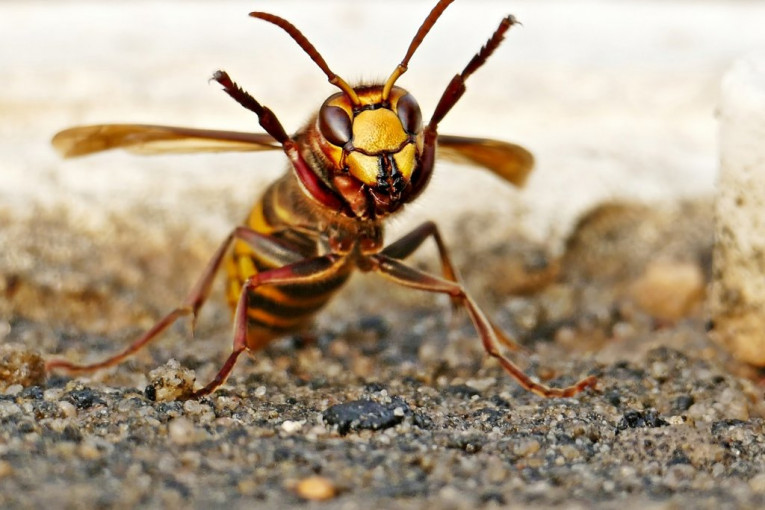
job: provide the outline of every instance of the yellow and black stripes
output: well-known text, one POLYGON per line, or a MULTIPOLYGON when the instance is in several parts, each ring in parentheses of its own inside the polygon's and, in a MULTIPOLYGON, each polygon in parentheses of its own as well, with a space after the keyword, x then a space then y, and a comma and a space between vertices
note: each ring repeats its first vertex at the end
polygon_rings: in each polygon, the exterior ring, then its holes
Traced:
MULTIPOLYGON (((293 226, 315 224, 315 219, 310 217, 310 207, 303 202, 305 198, 289 173, 270 187, 259 202, 254 205, 247 220, 247 225, 257 232, 277 240, 286 247, 283 253, 276 251, 265 253, 240 240, 236 240, 226 263, 228 278, 226 297, 233 311, 236 307, 244 284, 253 275, 286 266, 297 261, 315 257, 319 254, 318 243, 318 234, 312 235, 293 226)), ((249 291, 247 297, 247 311, 248 345, 252 348, 262 345, 272 338, 304 326, 317 311, 325 305, 337 289, 343 285, 351 273, 351 267, 339 266, 337 270, 306 282, 275 285, 266 284, 249 291)))
POLYGON ((250 325, 271 330, 275 333, 283 332, 291 330, 302 325, 320 309, 324 306, 334 293, 349 278, 349 271, 339 270, 319 281, 303 284, 275 285, 265 285, 254 290, 247 295, 248 320, 250 325))

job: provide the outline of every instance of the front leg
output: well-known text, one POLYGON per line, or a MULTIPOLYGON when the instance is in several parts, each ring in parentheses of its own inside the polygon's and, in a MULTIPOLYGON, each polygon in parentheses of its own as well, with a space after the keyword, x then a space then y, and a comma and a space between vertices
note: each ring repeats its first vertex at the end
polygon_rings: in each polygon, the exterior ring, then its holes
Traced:
POLYGON ((571 397, 589 387, 594 387, 597 381, 593 375, 582 379, 573 385, 562 388, 554 388, 534 381, 527 375, 514 363, 503 355, 498 348, 498 343, 503 343, 501 338, 497 336, 495 327, 458 282, 442 279, 408 266, 396 259, 380 254, 369 256, 373 268, 383 276, 404 286, 426 291, 446 294, 460 301, 467 311, 475 327, 487 354, 497 359, 504 369, 525 389, 543 397, 571 397))
POLYGON ((452 263, 447 249, 443 241, 437 226, 433 221, 427 221, 422 224, 399 239, 384 248, 381 253, 386 256, 397 259, 405 259, 417 250, 428 237, 433 237, 437 247, 441 264, 442 272, 444 278, 451 281, 459 282, 459 277, 452 263))
POLYGON ((330 279, 340 271, 345 264, 345 258, 339 255, 329 254, 328 255, 302 260, 288 265, 254 274, 247 279, 242 288, 234 316, 234 335, 232 351, 223 366, 209 384, 193 393, 192 398, 198 398, 211 393, 224 384, 231 372, 238 358, 248 347, 247 339, 248 319, 248 297, 261 285, 305 284, 316 283, 330 279))

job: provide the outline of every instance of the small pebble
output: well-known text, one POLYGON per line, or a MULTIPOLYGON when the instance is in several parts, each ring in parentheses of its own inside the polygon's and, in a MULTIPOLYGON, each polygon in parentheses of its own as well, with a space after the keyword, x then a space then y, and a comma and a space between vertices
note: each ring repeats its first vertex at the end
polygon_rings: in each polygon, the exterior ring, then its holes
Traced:
POLYGON ((62 400, 58 402, 58 406, 66 418, 71 418, 77 416, 77 411, 75 406, 71 402, 62 400))
POLYGON ((537 452, 541 448, 541 444, 536 439, 532 439, 528 440, 524 440, 515 446, 513 450, 514 454, 521 457, 525 457, 533 454, 537 452))
POLYGON ((13 467, 10 462, 4 460, 0 460, 0 479, 1 479, 13 474, 14 470, 13 471, 13 467))
POLYGON ((690 262, 658 260, 649 264, 645 271, 634 283, 631 289, 631 294, 639 306, 655 318, 673 321, 688 316, 703 299, 705 285, 704 276, 698 264, 690 262))
POLYGON ((15 415, 19 415, 23 413, 22 409, 16 404, 12 402, 8 401, 0 401, 0 419, 5 419, 15 415))
POLYGON ((670 425, 677 426, 682 425, 688 420, 684 417, 682 416, 671 416, 666 419, 667 424, 670 425))
POLYGON ((9 386, 5 389, 5 394, 8 395, 14 396, 19 395, 24 388, 21 384, 13 384, 9 386))
POLYGON ((192 415, 195 414, 199 414, 202 410, 202 405, 196 400, 188 400, 183 403, 183 408, 185 412, 192 415))
POLYGON ((281 429, 287 433, 292 434, 290 433, 295 433, 301 430, 305 422, 301 421, 285 420, 281 425, 281 429))
POLYGON ((568 461, 572 461, 577 459, 581 457, 581 453, 579 451, 575 446, 571 445, 563 445, 560 449, 562 456, 568 461))
POLYGON ((295 487, 295 491, 297 495, 304 499, 314 501, 325 501, 334 498, 337 494, 337 489, 334 483, 327 478, 319 476, 313 476, 303 479, 298 482, 295 487))
POLYGON ((406 415, 411 414, 411 410, 404 401, 399 398, 394 398, 390 404, 382 404, 369 400, 359 400, 336 405, 329 408, 322 415, 325 422, 332 426, 337 426, 338 431, 342 436, 353 430, 380 430, 395 426, 402 421, 406 415))
POLYGON ((194 442, 196 433, 194 424, 190 420, 180 417, 169 422, 168 427, 168 433, 170 440, 177 444, 188 444, 194 442))
POLYGON ((45 379, 45 364, 39 352, 22 345, 14 344, 4 344, 0 346, 0 390, 5 390, 18 385, 19 389, 15 393, 19 392, 25 387, 37 385, 41 385, 45 379))
POLYGON ((178 361, 171 359, 164 365, 153 370, 149 374, 150 382, 145 389, 144 393, 149 400, 160 402, 164 402, 178 400, 183 400, 191 397, 194 391, 194 383, 196 379, 195 372, 192 370, 181 366, 178 361))
POLYGON ((624 430, 628 428, 646 428, 661 427, 669 425, 668 422, 660 417, 656 410, 652 409, 649 409, 644 411, 638 410, 627 410, 623 415, 617 426, 617 430, 624 430))
POLYGON ((471 387, 481 392, 485 392, 489 390, 497 383, 497 379, 493 377, 478 379, 470 379, 466 381, 465 385, 471 387))

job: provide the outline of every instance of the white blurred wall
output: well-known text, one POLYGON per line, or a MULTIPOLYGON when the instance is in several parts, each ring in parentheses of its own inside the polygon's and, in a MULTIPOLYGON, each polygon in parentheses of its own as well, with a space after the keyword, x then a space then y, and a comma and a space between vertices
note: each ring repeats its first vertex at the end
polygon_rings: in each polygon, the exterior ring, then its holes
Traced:
MULTIPOLYGON (((57 129, 80 123, 142 122, 257 131, 256 119, 206 80, 220 67, 279 115, 288 130, 295 130, 334 88, 284 33, 246 14, 253 9, 272 12, 288 18, 306 33, 336 72, 348 80, 385 78, 401 58, 412 36, 434 1, 271 0, 110 2, 9 0, 0 3, 0 205, 23 211, 36 202, 67 204, 89 217, 102 208, 119 209, 144 200, 156 207, 198 210, 200 228, 224 229, 231 218, 221 211, 241 204, 241 217, 262 186, 285 168, 280 154, 137 157, 118 153, 62 162, 50 148, 49 138, 57 129)), ((658 200, 712 193, 718 163, 715 114, 720 76, 736 56, 765 46, 765 3, 744 1, 529 0, 497 1, 458 0, 450 7, 422 45, 399 84, 416 95, 427 117, 447 82, 485 41, 505 13, 514 13, 524 26, 511 29, 503 46, 468 84, 468 92, 443 123, 440 132, 494 137, 522 143, 535 152, 539 166, 522 196, 477 171, 447 166, 439 171, 430 191, 399 223, 401 229, 426 216, 440 218, 448 225, 457 211, 481 209, 494 212, 501 221, 520 222, 541 239, 561 240, 579 213, 607 198, 658 200)))

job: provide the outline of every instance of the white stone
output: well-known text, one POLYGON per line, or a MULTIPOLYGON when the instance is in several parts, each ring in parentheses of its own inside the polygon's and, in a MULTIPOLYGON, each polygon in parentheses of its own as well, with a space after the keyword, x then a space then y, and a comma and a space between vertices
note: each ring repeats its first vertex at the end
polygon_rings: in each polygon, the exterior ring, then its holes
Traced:
POLYGON ((305 423, 304 420, 297 421, 289 420, 285 420, 281 425, 282 430, 289 434, 295 433, 300 431, 305 423))
POLYGON ((723 78, 722 84, 720 114, 720 139, 721 165, 716 206, 717 218, 711 310, 714 322, 714 337, 729 348, 736 358, 754 364, 765 366, 765 258, 765 53, 748 55, 737 61, 723 78))

